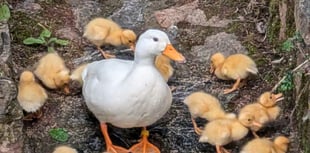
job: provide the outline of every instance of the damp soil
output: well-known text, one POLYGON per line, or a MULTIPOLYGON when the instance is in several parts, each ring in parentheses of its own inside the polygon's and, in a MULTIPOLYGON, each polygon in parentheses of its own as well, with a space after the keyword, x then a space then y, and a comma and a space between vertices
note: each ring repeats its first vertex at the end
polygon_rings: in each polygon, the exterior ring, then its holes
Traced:
MULTIPOLYGON (((256 24, 261 21, 266 24, 269 16, 268 3, 260 3, 249 8, 249 1, 242 0, 234 1, 222 1, 212 0, 199 2, 199 9, 203 10, 208 18, 218 14, 220 18, 235 19, 242 16, 244 21, 233 22, 226 27, 222 28, 198 26, 185 22, 177 23, 178 33, 175 39, 175 46, 188 58, 187 63, 181 65, 174 63, 175 73, 167 84, 177 86, 173 94, 173 105, 167 114, 159 121, 148 127, 150 131, 150 141, 160 148, 163 153, 191 153, 203 152, 210 153, 215 151, 214 147, 206 143, 198 143, 199 138, 193 131, 189 113, 186 107, 182 102, 184 98, 192 92, 202 90, 215 95, 222 101, 226 110, 236 112, 245 104, 255 101, 258 96, 265 91, 270 90, 281 78, 286 70, 292 67, 295 63, 290 59, 295 58, 291 54, 278 51, 277 45, 265 39, 266 34, 261 34, 257 31, 256 24), (250 79, 245 86, 228 96, 221 94, 224 89, 229 87, 234 83, 230 81, 222 81, 210 76, 209 69, 209 63, 197 62, 190 52, 192 46, 203 45, 206 37, 220 32, 226 32, 236 35, 238 40, 248 50, 248 54, 256 61, 259 71, 259 75, 250 79), (275 65, 270 62, 283 57, 285 65, 281 64, 275 65)), ((99 123, 87 108, 79 89, 74 94, 66 95, 60 91, 48 90, 49 99, 43 108, 43 117, 37 120, 24 122, 23 132, 25 153, 51 153, 54 147, 63 144, 68 144, 75 148, 81 153, 97 153, 105 151, 105 143, 99 127, 99 123), (52 139, 48 133, 51 128, 65 128, 69 135, 68 142, 60 142, 52 139)), ((12 16, 9 22, 12 39, 12 58, 16 84, 20 74, 24 69, 33 70, 36 62, 48 50, 43 46, 29 46, 23 45, 22 40, 30 36, 37 36, 41 30, 37 23, 41 23, 47 27, 58 37, 63 37, 63 33, 57 34, 56 31, 63 28, 70 28, 78 36, 71 40, 69 45, 64 47, 57 46, 56 50, 65 60, 67 66, 72 70, 77 66, 76 59, 83 57, 91 51, 96 52, 95 47, 82 38, 82 29, 77 24, 74 8, 77 4, 69 0, 63 1, 57 0, 35 1, 43 8, 39 11, 22 11, 17 9, 24 1, 9 1, 12 16)), ((257 134, 264 137, 273 137, 279 135, 289 136, 293 142, 297 142, 295 126, 290 122, 291 108, 293 108, 292 93, 285 93, 286 99, 280 105, 283 110, 278 120, 269 124, 257 134)), ((175 6, 180 6, 192 1, 189 0, 155 1, 149 0, 146 4, 152 4, 145 9, 150 9, 145 16, 149 19, 135 28, 138 34, 149 27, 160 28, 152 14, 152 10, 159 10, 175 6)), ((114 143, 128 148, 139 141, 140 128, 122 129, 109 125, 110 135, 114 143)), ((103 7, 97 14, 89 15, 88 19, 95 16, 101 16, 106 17, 111 15, 122 7, 123 1, 104 0, 97 1, 103 7)), ((239 152, 242 145, 254 137, 250 134, 243 140, 229 144, 225 147, 233 153, 239 152)), ((130 53, 116 52, 118 58, 132 59, 134 55, 130 53)), ((294 153, 298 149, 298 144, 292 143, 288 152, 294 153)), ((207 122, 198 118, 198 124, 202 126, 207 122)), ((89 61, 101 59, 99 53, 95 53, 97 58, 89 61)))

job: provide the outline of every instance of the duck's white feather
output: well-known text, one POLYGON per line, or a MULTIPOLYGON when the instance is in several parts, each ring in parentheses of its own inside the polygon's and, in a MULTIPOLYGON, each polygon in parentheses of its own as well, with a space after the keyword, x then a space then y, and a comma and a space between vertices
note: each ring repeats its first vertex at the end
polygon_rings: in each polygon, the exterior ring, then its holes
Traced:
MULTIPOLYGON (((142 60, 153 60, 150 64, 146 64, 150 62, 136 62, 127 60, 111 59, 94 62, 88 65, 83 72, 82 76, 84 84, 83 85, 83 95, 88 107, 94 114, 101 123, 110 123, 118 127, 124 128, 139 127, 143 127, 152 124, 158 120, 167 112, 171 105, 172 97, 170 89, 154 65, 155 54, 153 58, 142 60)), ((137 48, 137 50, 143 48, 143 45, 137 48)))

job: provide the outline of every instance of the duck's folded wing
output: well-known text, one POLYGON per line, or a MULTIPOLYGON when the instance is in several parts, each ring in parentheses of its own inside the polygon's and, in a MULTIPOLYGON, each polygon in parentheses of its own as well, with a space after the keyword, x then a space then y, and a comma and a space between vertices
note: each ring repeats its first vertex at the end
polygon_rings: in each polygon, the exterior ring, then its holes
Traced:
POLYGON ((94 62, 87 65, 82 74, 82 78, 84 83, 86 84, 95 81, 102 84, 110 83, 114 83, 123 80, 127 75, 131 69, 133 62, 129 60, 111 59, 107 60, 103 60, 94 62))

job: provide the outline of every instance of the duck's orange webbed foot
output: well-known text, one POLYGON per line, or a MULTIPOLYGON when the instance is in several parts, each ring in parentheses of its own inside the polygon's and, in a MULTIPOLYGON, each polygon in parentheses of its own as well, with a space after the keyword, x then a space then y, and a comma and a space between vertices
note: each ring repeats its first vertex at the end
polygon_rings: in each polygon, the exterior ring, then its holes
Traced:
POLYGON ((106 148, 107 152, 112 153, 127 153, 130 151, 122 147, 114 145, 113 144, 108 134, 107 127, 108 126, 104 123, 102 123, 100 124, 102 133, 104 136, 104 137, 106 144, 106 148))
POLYGON ((147 138, 149 135, 149 131, 147 131, 145 127, 144 127, 141 133, 142 137, 141 143, 140 141, 138 144, 136 144, 129 149, 130 152, 133 153, 160 153, 160 150, 155 146, 149 142, 147 138))

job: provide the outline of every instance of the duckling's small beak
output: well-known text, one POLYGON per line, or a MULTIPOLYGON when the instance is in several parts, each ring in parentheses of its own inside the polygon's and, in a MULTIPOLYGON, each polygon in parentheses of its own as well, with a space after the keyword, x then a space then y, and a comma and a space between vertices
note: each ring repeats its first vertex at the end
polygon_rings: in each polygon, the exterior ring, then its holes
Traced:
POLYGON ((273 94, 271 95, 275 98, 276 102, 278 102, 285 99, 284 98, 283 96, 282 98, 283 94, 281 93, 277 94, 273 94))
POLYGON ((69 86, 67 83, 63 88, 63 89, 66 95, 67 93, 67 95, 71 93, 70 92, 69 86))
POLYGON ((256 121, 253 121, 252 124, 256 127, 261 128, 263 125, 260 123, 256 121))
POLYGON ((130 46, 129 46, 132 51, 134 52, 135 50, 135 44, 130 44, 130 46))
POLYGON ((210 68, 211 78, 213 78, 215 70, 215 69, 211 64, 210 68))
POLYGON ((167 45, 164 51, 163 50, 163 55, 164 55, 175 61, 182 63, 185 63, 186 61, 185 57, 174 48, 171 44, 167 44, 167 45))

